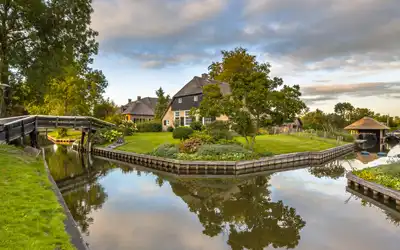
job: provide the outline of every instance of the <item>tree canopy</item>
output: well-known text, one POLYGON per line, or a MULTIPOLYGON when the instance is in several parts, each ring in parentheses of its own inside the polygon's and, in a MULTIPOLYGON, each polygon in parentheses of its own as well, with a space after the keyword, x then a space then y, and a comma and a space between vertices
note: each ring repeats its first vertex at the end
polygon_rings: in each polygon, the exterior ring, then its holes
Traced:
POLYGON ((156 92, 157 97, 158 99, 157 104, 155 110, 155 118, 156 120, 160 120, 162 119, 165 112, 167 110, 170 98, 170 96, 165 94, 164 90, 160 87, 156 92))

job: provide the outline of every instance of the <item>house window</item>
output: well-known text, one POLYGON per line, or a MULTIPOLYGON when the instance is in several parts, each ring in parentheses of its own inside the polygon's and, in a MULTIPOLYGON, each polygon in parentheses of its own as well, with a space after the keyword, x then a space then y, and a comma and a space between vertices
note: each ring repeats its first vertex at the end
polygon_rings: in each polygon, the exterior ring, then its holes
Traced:
POLYGON ((174 114, 175 119, 178 118, 179 118, 180 114, 180 112, 179 111, 175 111, 174 114))
POLYGON ((203 117, 203 125, 209 124, 212 123, 212 118, 207 118, 203 117))
POLYGON ((198 100, 198 96, 194 96, 194 102, 197 102, 198 100))
POLYGON ((182 98, 178 98, 178 103, 182 103, 182 98))
POLYGON ((189 117, 190 115, 190 111, 185 111, 185 117, 189 117))
POLYGON ((164 120, 164 126, 169 126, 169 120, 164 120))
POLYGON ((190 110, 189 112, 188 110, 184 112, 185 120, 185 126, 190 126, 190 125, 192 122, 192 117, 190 115, 190 110))

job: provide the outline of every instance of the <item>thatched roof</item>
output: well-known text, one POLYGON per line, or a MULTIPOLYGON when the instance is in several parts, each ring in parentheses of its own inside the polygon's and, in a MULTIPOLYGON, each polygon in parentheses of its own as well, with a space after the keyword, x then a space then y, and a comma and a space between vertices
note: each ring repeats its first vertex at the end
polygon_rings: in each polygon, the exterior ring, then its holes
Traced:
POLYGON ((344 128, 346 130, 389 130, 390 128, 386 126, 372 118, 369 117, 365 117, 344 128))
POLYGON ((192 80, 188 82, 185 86, 174 95, 174 98, 192 95, 201 94, 202 94, 204 86, 210 84, 219 84, 221 91, 223 95, 229 94, 231 92, 229 84, 222 82, 217 81, 206 78, 206 76, 201 77, 195 76, 192 80))
POLYGON ((158 98, 149 97, 145 97, 145 98, 140 99, 129 103, 123 107, 124 109, 123 114, 139 115, 154 116, 154 113, 158 99, 158 98))

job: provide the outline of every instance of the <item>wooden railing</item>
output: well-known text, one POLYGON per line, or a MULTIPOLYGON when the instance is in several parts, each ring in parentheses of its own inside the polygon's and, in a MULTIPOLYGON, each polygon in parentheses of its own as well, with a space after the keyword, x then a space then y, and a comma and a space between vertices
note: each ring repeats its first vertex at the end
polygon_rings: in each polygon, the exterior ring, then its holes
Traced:
POLYGON ((75 116, 50 116, 39 115, 35 116, 28 116, 12 117, 0 119, 0 142, 8 143, 19 138, 21 138, 35 131, 39 128, 70 128, 84 130, 84 129, 95 130, 102 128, 109 127, 115 127, 115 125, 111 123, 106 122, 96 118, 91 117, 75 116))

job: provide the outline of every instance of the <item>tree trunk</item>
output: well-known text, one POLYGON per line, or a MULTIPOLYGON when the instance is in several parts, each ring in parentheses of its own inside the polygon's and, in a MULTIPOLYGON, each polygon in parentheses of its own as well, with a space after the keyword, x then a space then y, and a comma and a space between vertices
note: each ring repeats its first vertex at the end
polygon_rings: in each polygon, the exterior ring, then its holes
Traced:
POLYGON ((4 10, 4 14, 1 18, 1 29, 2 27, 0 41, 1 45, 0 50, 0 117, 7 117, 7 107, 9 103, 8 96, 9 91, 5 89, 9 86, 9 72, 8 49, 8 26, 7 28, 8 13, 10 6, 10 1, 6 1, 3 6, 4 10), (1 86, 1 84, 7 85, 5 87, 1 86))

